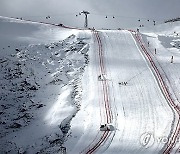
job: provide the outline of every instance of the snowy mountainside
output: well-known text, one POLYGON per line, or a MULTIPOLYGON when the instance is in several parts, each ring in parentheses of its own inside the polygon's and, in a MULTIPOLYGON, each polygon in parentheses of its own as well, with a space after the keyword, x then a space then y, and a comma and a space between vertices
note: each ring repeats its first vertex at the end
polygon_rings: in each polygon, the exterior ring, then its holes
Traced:
POLYGON ((179 21, 177 22, 173 22, 162 24, 152 27, 144 28, 142 29, 142 33, 147 34, 147 36, 154 37, 158 37, 158 39, 165 48, 171 49, 173 50, 180 49, 180 23, 179 21))
POLYGON ((1 53, 2 55, 2 52, 8 50, 8 54, 11 50, 9 48, 13 47, 14 48, 22 46, 28 46, 29 44, 50 43, 65 39, 66 38, 72 34, 76 34, 78 32, 74 30, 71 30, 63 29, 57 26, 58 27, 56 27, 52 25, 43 24, 35 22, 29 21, 25 21, 17 19, 13 19, 5 17, 1 17, 0 15, 0 36, 1 53))
POLYGON ((143 37, 145 41, 146 39, 146 43, 149 42, 149 51, 153 54, 156 61, 160 64, 163 69, 163 72, 161 72, 163 75, 168 77, 169 82, 174 90, 174 92, 177 98, 176 99, 180 100, 180 95, 179 97, 180 91, 180 74, 179 72, 180 64, 180 23, 179 21, 175 22, 172 22, 159 25, 152 27, 142 29, 143 37), (155 52, 156 49, 156 54, 155 52))
MULTIPOLYGON (((62 34, 68 35, 71 34, 68 38, 61 40, 64 36, 57 36, 61 34, 61 30, 58 30, 50 26, 41 26, 40 24, 24 23, 20 23, 14 20, 6 19, 0 19, 1 23, 11 26, 14 24, 12 31, 22 31, 15 28, 20 26, 23 30, 30 26, 28 34, 21 34, 17 33, 9 34, 5 40, 6 44, 1 41, 0 72, 0 89, 1 93, 0 98, 0 144, 1 148, 0 153, 22 153, 26 152, 35 153, 50 153, 58 152, 65 140, 66 135, 70 127, 69 123, 78 110, 80 105, 79 103, 81 94, 80 79, 85 68, 89 61, 87 53, 89 48, 88 44, 81 38, 68 31, 66 33, 62 30, 62 34), (28 36, 30 32, 34 34, 32 35, 30 40, 20 41, 17 40, 21 35, 28 36), (50 28, 49 39, 45 37, 43 41, 41 40, 46 34, 50 28), (35 32, 31 29, 33 27, 41 29, 35 32), (53 40, 52 44, 48 42, 53 40), (46 27, 46 31, 42 30, 46 27), (36 33, 39 35, 37 39, 36 33), (31 40, 36 40, 32 42, 31 40)), ((4 36, 8 31, 1 27, 0 31, 4 31, 0 36, 1 40, 3 40, 4 36)))
POLYGON ((179 22, 162 24, 151 27, 145 27, 140 29, 140 33, 132 30, 78 30, 34 22, 4 18, 0 17, 0 114, 0 153, 59 153, 64 151, 66 153, 120 153, 124 154, 129 153, 150 153, 167 153, 170 151, 175 153, 180 146, 176 140, 179 136, 180 120, 179 122, 180 104, 180 58, 179 39, 180 27, 179 22), (164 138, 168 143, 164 143, 164 138))

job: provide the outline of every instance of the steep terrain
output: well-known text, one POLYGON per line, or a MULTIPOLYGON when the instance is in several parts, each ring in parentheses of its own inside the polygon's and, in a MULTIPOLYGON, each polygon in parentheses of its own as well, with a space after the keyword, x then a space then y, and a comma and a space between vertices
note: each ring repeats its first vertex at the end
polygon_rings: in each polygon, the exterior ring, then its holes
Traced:
POLYGON ((60 30, 60 28, 34 23, 8 19, 6 18, 1 18, 1 24, 0 28, 1 32, 1 45, 0 68, 0 87, 1 91, 0 100, 0 110, 1 116, 0 120, 1 130, 0 134, 1 142, 1 153, 25 153, 23 152, 35 153, 39 152, 41 153, 58 152, 64 141, 70 126, 70 121, 79 109, 80 105, 79 103, 82 92, 81 83, 81 77, 88 62, 88 56, 87 54, 89 46, 82 39, 75 36, 71 30, 60 30), (68 37, 65 40, 64 37, 68 37))

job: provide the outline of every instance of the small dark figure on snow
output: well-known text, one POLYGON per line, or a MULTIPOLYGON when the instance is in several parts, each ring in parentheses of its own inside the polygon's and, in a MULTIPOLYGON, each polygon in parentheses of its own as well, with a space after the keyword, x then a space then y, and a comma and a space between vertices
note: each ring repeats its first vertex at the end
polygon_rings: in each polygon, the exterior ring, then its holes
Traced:
POLYGON ((127 83, 128 82, 119 82, 119 85, 125 85, 126 87, 127 83))
POLYGON ((171 63, 173 63, 173 61, 174 57, 172 55, 171 59, 171 63))

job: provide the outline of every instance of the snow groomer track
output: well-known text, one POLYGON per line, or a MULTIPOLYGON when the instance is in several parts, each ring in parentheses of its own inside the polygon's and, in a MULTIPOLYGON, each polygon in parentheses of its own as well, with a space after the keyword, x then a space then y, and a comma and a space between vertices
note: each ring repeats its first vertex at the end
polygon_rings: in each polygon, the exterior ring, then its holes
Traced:
MULTIPOLYGON (((138 44, 139 47, 142 52, 142 53, 150 65, 150 67, 156 79, 163 94, 165 98, 174 111, 176 112, 178 116, 175 126, 175 131, 174 129, 168 141, 167 145, 166 145, 163 153, 166 154, 172 153, 171 152, 177 141, 180 131, 180 109, 173 99, 171 94, 168 89, 168 87, 165 82, 158 68, 153 60, 153 59, 149 53, 148 54, 148 49, 147 49, 145 44, 144 43, 140 34, 141 33, 133 33, 132 31, 132 34, 134 38, 138 44)), ((177 98, 174 99, 178 100, 177 98)))
MULTIPOLYGON (((100 125, 106 123, 104 124, 109 124, 113 122, 113 114, 111 108, 111 102, 109 88, 109 81, 105 78, 100 81, 101 83, 100 85, 103 92, 102 97, 102 101, 101 99, 102 105, 103 103, 101 110, 100 108, 100 112, 104 112, 104 114, 101 113, 101 122, 103 121, 105 122, 100 124, 100 125)), ((90 154, 95 152, 108 140, 112 140, 112 139, 114 135, 114 130, 107 130, 103 131, 100 131, 98 132, 96 137, 94 141, 83 151, 83 153, 90 154), (110 139, 107 138, 111 137, 110 138, 110 139)), ((97 66, 99 69, 99 75, 106 75, 106 69, 104 61, 104 55, 103 51, 102 42, 98 32, 99 31, 93 30, 92 31, 94 39, 94 43, 97 44, 99 50, 95 51, 95 55, 97 55, 99 63, 99 67, 97 66)))

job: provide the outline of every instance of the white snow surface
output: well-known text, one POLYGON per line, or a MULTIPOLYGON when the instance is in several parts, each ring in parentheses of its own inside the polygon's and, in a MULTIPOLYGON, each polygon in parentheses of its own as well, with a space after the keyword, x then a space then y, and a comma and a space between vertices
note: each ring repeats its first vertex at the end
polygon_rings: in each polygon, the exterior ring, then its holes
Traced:
MULTIPOLYGON (((173 114, 171 109, 168 105, 150 69, 138 48, 130 32, 126 31, 99 31, 102 40, 104 53, 105 65, 107 72, 106 76, 109 83, 109 87, 111 95, 111 107, 114 114, 113 125, 116 129, 107 140, 103 146, 98 149, 97 153, 123 153, 121 154, 130 153, 159 153, 165 144, 158 142, 158 139, 168 134, 171 130, 171 124, 173 120, 173 114), (147 133, 152 134, 153 145, 148 145, 143 148, 141 136, 147 133), (118 82, 127 82, 127 85, 119 85, 118 82)), ((71 126, 72 131, 71 138, 66 143, 68 153, 72 153, 87 152, 91 146, 91 142, 96 142, 97 138, 96 137, 99 131, 100 124, 103 124, 105 120, 101 114, 105 114, 102 105, 98 103, 100 102, 103 96, 99 86, 101 85, 96 77, 99 75, 97 57, 97 46, 93 46, 95 44, 92 39, 89 54, 90 58, 90 62, 84 74, 82 81, 85 89, 83 89, 85 94, 82 100, 82 104, 81 109, 72 121, 71 126), (76 122, 80 121, 81 126, 76 122), (85 120, 81 118, 85 116, 85 120), (99 107, 102 111, 99 112, 99 107)))
MULTIPOLYGON (((97 34, 90 30, 84 30, 66 29, 56 26, 24 21, 1 17, 0 20, 0 89, 1 93, 0 98, 0 153, 61 153, 65 146, 67 154, 84 153, 102 153, 111 154, 115 153, 126 154, 149 154, 162 153, 166 146, 166 142, 174 130, 178 116, 169 104, 165 98, 158 82, 147 60, 144 56, 137 42, 130 31, 126 30, 98 30, 97 34), (104 99, 104 89, 107 88, 109 107, 111 114, 110 124, 113 128, 112 131, 107 131, 108 135, 98 146, 96 145, 106 132, 100 131, 100 124, 107 124, 107 111, 104 99), (101 75, 101 58, 103 58, 103 64, 106 73, 104 75, 106 81, 99 81, 97 76, 101 75)), ((160 71, 167 86, 173 98, 178 105, 180 97, 180 23, 176 22, 141 29, 144 43, 160 71), (173 63, 170 62, 173 55, 173 63), (155 54, 155 47, 158 52, 155 54)), ((179 142, 171 153, 175 153, 179 146, 179 142)))

